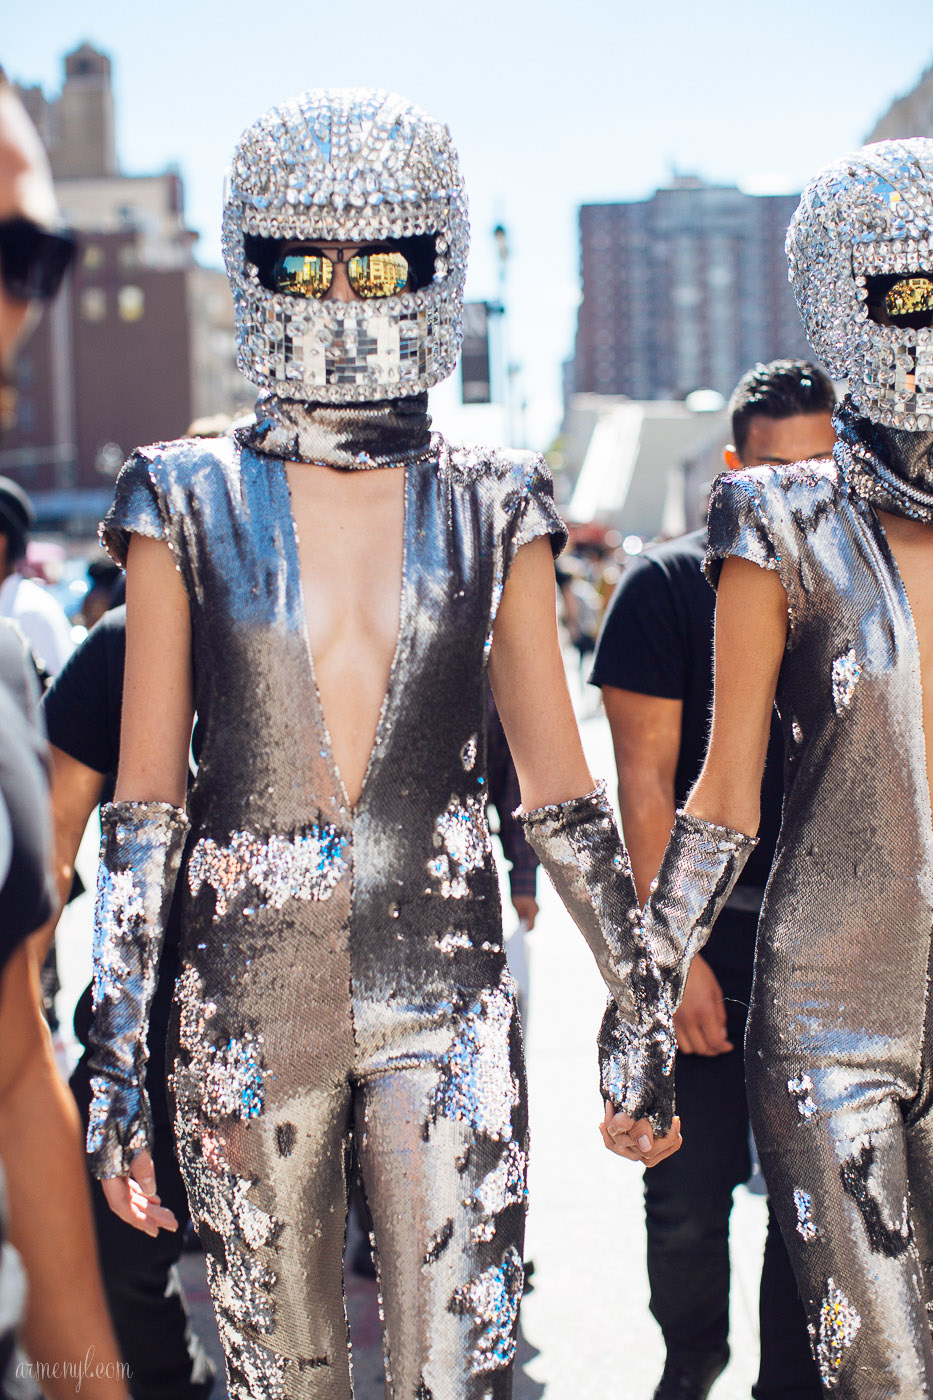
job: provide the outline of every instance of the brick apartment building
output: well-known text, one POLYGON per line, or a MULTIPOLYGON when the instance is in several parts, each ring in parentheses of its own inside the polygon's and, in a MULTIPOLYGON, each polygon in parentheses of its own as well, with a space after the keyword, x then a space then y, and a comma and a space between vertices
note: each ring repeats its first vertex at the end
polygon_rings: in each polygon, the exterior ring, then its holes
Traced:
POLYGON ((730 186, 714 186, 694 177, 680 177, 647 200, 582 206, 579 212, 583 297, 578 316, 573 378, 574 391, 648 399, 678 399, 698 388, 712 388, 727 396, 740 376, 752 363, 781 356, 810 356, 787 277, 783 235, 799 198, 795 195, 755 196, 730 186))
POLYGON ((74 272, 18 358, 18 416, 0 448, 0 471, 19 480, 35 499, 41 523, 85 525, 97 518, 112 493, 112 480, 125 455, 138 444, 180 436, 196 415, 231 411, 250 402, 253 393, 236 371, 232 304, 224 273, 197 265, 193 250, 196 236, 185 224, 182 180, 172 168, 154 175, 130 176, 118 171, 110 60, 86 43, 65 57, 65 79, 60 96, 48 99, 38 87, 18 89, 48 149, 62 216, 79 232, 80 250, 74 272))

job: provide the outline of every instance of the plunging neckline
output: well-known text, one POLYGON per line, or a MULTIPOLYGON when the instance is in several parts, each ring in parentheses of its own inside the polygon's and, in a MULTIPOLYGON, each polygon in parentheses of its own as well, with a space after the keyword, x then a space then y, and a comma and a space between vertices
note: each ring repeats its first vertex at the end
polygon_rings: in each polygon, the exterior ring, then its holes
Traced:
MULTIPOLYGON (((404 472, 402 538, 402 561, 399 600, 398 628, 384 694, 380 706, 372 743, 356 800, 352 802, 336 756, 319 686, 310 639, 307 607, 301 567, 300 538, 296 520, 291 485, 288 475, 289 461, 279 459, 288 505, 291 557, 287 563, 294 569, 301 628, 310 684, 310 692, 320 726, 326 760, 343 802, 351 816, 355 816, 362 807, 372 775, 377 765, 384 739, 390 728, 389 713, 396 694, 396 679, 404 646, 410 633, 408 622, 410 543, 411 502, 412 478, 408 464, 389 469, 404 472)), ((310 466, 315 469, 338 470, 322 464, 294 463, 298 467, 310 466)))
POLYGON ((880 540, 880 545, 887 562, 896 593, 899 597, 906 619, 916 673, 920 716, 920 727, 923 752, 924 793, 926 801, 926 835, 929 849, 933 852, 933 795, 931 791, 928 760, 928 737, 926 732, 925 717, 923 670, 919 638, 909 594, 899 565, 881 517, 882 512, 871 502, 865 501, 867 508, 871 511, 880 540))

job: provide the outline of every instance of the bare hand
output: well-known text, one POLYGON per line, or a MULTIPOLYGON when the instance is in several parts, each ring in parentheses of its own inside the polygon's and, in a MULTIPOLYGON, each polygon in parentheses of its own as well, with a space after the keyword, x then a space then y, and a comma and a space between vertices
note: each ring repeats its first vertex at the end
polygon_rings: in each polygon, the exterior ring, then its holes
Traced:
POLYGON ((678 1048, 682 1052, 711 1057, 726 1053, 734 1048, 727 1036, 726 1012, 721 989, 715 974, 702 956, 696 955, 689 971, 681 1004, 673 1016, 678 1048))
POLYGON ((122 1220, 152 1237, 156 1237, 159 1229, 174 1231, 179 1228, 177 1220, 169 1209, 162 1207, 156 1191, 154 1168, 150 1153, 144 1149, 134 1158, 129 1176, 103 1179, 101 1185, 110 1208, 122 1220))
POLYGON ((646 1119, 635 1122, 627 1114, 617 1113, 610 1102, 605 1101, 604 1122, 599 1124, 599 1130, 606 1146, 609 1150, 629 1160, 636 1161, 649 1168, 655 1165, 678 1150, 682 1144, 679 1118, 674 1118, 671 1132, 663 1137, 655 1137, 650 1125, 646 1119))
POLYGON ((517 894, 512 896, 512 904, 520 921, 524 924, 527 930, 531 930, 534 926, 537 915, 539 911, 539 907, 534 896, 526 894, 517 894))

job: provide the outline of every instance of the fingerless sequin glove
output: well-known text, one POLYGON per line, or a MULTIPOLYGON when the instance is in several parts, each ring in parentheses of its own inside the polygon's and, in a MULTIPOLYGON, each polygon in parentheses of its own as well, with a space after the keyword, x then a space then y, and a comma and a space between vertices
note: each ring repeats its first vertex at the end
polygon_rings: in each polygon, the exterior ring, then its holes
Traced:
POLYGON ((603 782, 590 794, 525 813, 520 807, 515 814, 521 823, 527 839, 548 874, 560 898, 589 945, 602 976, 623 1021, 636 1019, 632 977, 633 965, 643 954, 638 903, 630 862, 619 835, 603 782))
POLYGON ((102 1178, 126 1175, 136 1154, 152 1145, 151 1115, 144 1085, 148 1055, 146 1035, 168 915, 189 823, 182 810, 161 802, 117 802, 102 808, 102 839, 95 912, 93 1005, 94 1017, 89 1040, 92 1096, 87 1142, 92 1174, 102 1178))
POLYGON ((758 840, 692 816, 680 810, 642 918, 646 959, 635 971, 637 985, 634 994, 642 1014, 636 1027, 609 1002, 598 1038, 602 1093, 618 1108, 637 1118, 648 1117, 656 1133, 667 1134, 674 1115, 674 1061, 676 1043, 673 1020, 694 955, 705 945, 716 920, 758 840))

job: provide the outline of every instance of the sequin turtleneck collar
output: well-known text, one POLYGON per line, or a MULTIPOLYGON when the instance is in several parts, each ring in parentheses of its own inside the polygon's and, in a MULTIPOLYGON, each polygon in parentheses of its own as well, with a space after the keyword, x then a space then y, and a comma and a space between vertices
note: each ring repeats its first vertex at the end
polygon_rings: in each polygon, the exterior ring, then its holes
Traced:
POLYGON ((257 399, 254 423, 237 432, 242 444, 254 450, 278 458, 323 464, 342 470, 363 470, 402 465, 426 457, 431 447, 430 418, 427 412, 427 393, 378 402, 343 405, 323 405, 282 398, 267 390, 257 399))
POLYGON ((933 433, 911 432, 880 426, 860 415, 848 394, 835 410, 833 421, 837 439, 834 449, 834 458, 853 492, 876 508, 928 524, 933 523, 933 433))

